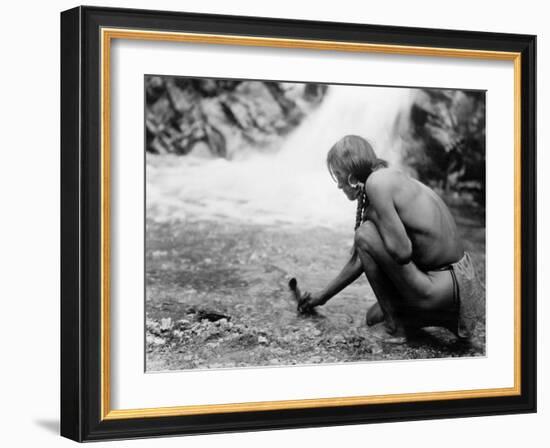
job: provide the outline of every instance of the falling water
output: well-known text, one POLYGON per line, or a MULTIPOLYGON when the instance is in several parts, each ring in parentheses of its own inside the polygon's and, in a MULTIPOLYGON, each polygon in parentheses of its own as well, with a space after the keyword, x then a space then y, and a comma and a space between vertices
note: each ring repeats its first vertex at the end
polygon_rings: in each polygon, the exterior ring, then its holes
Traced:
POLYGON ((401 137, 408 127, 408 112, 416 91, 412 89, 346 86, 331 86, 321 105, 308 116, 297 129, 283 140, 278 151, 270 154, 248 151, 246 157, 233 160, 170 156, 147 156, 147 217, 159 221, 190 218, 209 219, 234 219, 263 224, 302 224, 326 226, 354 225, 354 207, 336 187, 326 168, 326 155, 331 146, 344 135, 351 134, 361 135, 370 141, 378 155, 395 165, 399 165, 402 146, 401 137))

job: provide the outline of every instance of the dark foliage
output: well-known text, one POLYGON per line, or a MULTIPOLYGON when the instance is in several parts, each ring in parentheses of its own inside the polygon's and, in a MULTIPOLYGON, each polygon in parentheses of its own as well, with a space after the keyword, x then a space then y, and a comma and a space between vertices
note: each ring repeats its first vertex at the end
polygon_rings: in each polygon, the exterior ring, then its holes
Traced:
POLYGON ((444 90, 426 89, 418 96, 411 109, 411 129, 410 144, 405 155, 405 162, 415 169, 420 179, 433 186, 439 187, 447 193, 452 192, 471 195, 478 203, 484 204, 485 200, 485 92, 477 91, 444 90))

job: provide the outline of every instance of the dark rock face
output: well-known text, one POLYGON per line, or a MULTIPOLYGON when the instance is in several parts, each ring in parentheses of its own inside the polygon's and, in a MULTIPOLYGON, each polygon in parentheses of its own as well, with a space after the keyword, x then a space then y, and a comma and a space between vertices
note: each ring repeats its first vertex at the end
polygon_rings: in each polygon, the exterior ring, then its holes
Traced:
POLYGON ((149 76, 145 78, 146 100, 145 122, 146 130, 146 150, 151 153, 163 154, 168 153, 183 155, 198 151, 202 155, 208 152, 211 156, 230 158, 237 152, 246 147, 267 148, 298 125, 309 110, 321 102, 327 90, 327 85, 271 82, 265 81, 244 81, 201 79, 160 76, 149 76))

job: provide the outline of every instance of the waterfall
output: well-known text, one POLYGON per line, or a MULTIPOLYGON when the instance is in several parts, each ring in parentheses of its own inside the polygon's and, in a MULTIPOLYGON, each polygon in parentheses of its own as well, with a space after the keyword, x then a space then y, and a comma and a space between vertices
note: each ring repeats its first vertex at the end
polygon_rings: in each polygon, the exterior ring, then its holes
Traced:
POLYGON ((290 134, 281 142, 280 149, 273 153, 246 152, 246 156, 233 160, 200 158, 193 156, 147 156, 147 217, 160 221, 175 219, 235 219, 267 225, 298 224, 328 226, 347 226, 353 229, 355 204, 348 201, 332 180, 326 166, 326 155, 331 146, 346 134, 358 134, 370 141, 379 157, 384 158, 394 165, 399 165, 402 146, 401 137, 408 127, 408 115, 416 90, 403 88, 331 85, 321 105, 316 109, 290 134))

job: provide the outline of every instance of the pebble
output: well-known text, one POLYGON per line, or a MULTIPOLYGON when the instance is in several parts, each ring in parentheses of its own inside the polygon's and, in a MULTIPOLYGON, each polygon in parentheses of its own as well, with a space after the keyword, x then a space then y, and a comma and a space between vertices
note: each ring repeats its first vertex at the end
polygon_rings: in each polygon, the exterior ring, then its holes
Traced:
POLYGON ((163 330, 167 330, 171 329, 172 325, 172 320, 169 316, 168 318, 162 318, 161 320, 160 329, 163 330))
POLYGON ((158 337, 155 336, 151 338, 147 337, 147 342, 151 343, 155 345, 163 345, 166 343, 165 339, 158 337))
POLYGON ((181 319, 180 321, 179 319, 177 323, 181 326, 184 327, 189 325, 190 323, 190 321, 186 319, 181 319))
POLYGON ((309 363, 320 363, 322 360, 323 359, 319 356, 313 356, 306 361, 309 363))

